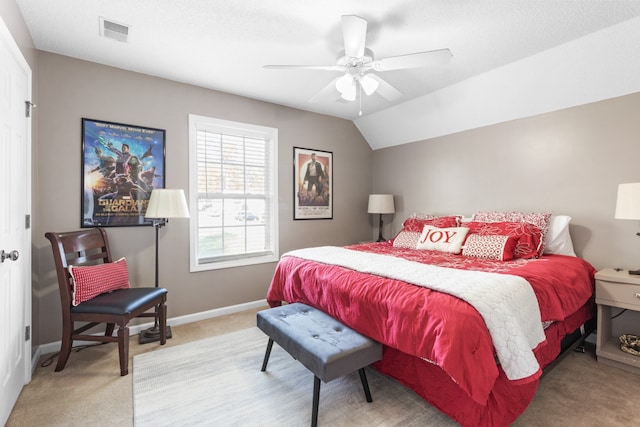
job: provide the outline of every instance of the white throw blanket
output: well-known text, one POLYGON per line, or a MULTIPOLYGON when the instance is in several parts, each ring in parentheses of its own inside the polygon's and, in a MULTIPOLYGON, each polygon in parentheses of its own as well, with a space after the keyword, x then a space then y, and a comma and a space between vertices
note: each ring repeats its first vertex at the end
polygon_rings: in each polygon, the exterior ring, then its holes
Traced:
POLYGON ((510 380, 524 379, 534 374, 539 370, 539 365, 532 351, 537 345, 545 340, 538 303, 530 284, 523 278, 511 275, 448 268, 418 263, 391 256, 352 250, 339 247, 325 246, 291 251, 282 255, 295 257, 344 267, 360 272, 382 276, 429 288, 455 296, 471 304, 482 316, 491 335, 498 358, 505 373, 510 380))

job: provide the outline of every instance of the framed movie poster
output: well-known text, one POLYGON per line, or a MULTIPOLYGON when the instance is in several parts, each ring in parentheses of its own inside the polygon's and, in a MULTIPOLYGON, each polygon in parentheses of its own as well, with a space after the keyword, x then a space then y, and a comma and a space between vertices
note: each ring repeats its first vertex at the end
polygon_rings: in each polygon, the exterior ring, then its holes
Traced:
POLYGON ((332 219, 333 205, 332 182, 332 172, 333 168, 332 157, 332 152, 294 147, 294 220, 315 219, 332 219))
POLYGON ((152 188, 165 188, 165 130, 83 118, 82 123, 82 214, 81 228, 99 227, 114 227, 151 225, 152 221, 144 218, 152 188))

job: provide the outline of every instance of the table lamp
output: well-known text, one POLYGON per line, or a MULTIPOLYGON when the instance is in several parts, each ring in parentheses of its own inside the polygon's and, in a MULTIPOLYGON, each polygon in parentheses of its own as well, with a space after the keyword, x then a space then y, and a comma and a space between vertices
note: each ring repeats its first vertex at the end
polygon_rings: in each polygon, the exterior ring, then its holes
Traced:
POLYGON ((382 235, 383 222, 382 217, 383 214, 390 214, 395 213, 394 202, 393 195, 389 194, 372 194, 369 196, 368 209, 368 213, 376 214, 380 214, 379 221, 379 236, 377 241, 380 242, 385 240, 382 235))
MULTIPOLYGON (((640 183, 625 183, 623 184, 619 184, 618 189, 615 214, 615 219, 640 220, 640 183)), ((640 275, 640 269, 632 271, 629 271, 629 274, 636 275, 640 275)), ((635 234, 640 236, 640 232, 635 234)))

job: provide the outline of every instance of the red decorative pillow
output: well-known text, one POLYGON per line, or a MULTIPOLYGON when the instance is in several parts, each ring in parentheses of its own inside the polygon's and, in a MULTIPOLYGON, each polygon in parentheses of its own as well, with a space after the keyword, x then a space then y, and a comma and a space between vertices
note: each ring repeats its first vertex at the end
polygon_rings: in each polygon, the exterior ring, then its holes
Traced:
POLYGON ((540 247, 541 233, 538 227, 528 222, 483 222, 473 221, 465 224, 470 230, 469 234, 491 235, 512 236, 517 238, 517 243, 514 250, 514 254, 513 258, 535 258, 539 256, 538 249, 540 247))
POLYGON ((73 291, 73 299, 72 304, 75 306, 100 294, 130 287, 126 258, 122 258, 112 263, 107 263, 90 266, 69 266, 68 269, 72 277, 73 291))
POLYGON ((456 254, 459 254, 468 232, 469 232, 469 228, 463 227, 458 227, 440 228, 428 225, 425 225, 423 231, 417 244, 416 249, 421 249, 432 250, 456 254))
POLYGON ((513 260, 514 255, 514 250, 518 241, 518 237, 514 236, 498 235, 492 235, 470 234, 467 238, 462 249, 462 255, 472 257, 490 260, 505 261, 513 260))
POLYGON ((441 228, 454 227, 458 227, 460 216, 444 216, 428 218, 425 216, 413 216, 406 219, 403 224, 403 231, 410 231, 422 233, 425 225, 429 225, 441 228))
POLYGON ((492 222, 527 222, 536 226, 540 231, 541 236, 537 250, 537 256, 541 256, 543 253, 547 234, 549 229, 551 216, 550 212, 533 213, 511 212, 478 212, 473 215, 473 221, 492 222))
POLYGON ((393 240, 393 246, 412 249, 415 249, 419 238, 423 231, 425 225, 431 225, 441 228, 454 227, 458 226, 458 222, 461 216, 448 216, 434 217, 429 215, 419 214, 414 214, 403 222, 403 228, 396 236, 393 240))

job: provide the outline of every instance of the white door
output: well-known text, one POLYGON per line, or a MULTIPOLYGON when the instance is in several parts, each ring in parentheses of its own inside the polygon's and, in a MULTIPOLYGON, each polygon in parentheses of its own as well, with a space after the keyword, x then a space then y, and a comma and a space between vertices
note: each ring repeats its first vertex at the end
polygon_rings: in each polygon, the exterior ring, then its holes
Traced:
POLYGON ((26 117, 26 102, 31 100, 31 70, 11 36, 4 22, 0 16, 0 425, 4 425, 23 387, 31 378, 31 338, 26 336, 31 324, 31 252, 30 210, 31 188, 31 150, 30 119, 26 117))

